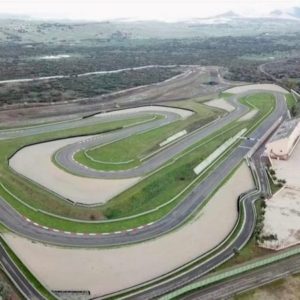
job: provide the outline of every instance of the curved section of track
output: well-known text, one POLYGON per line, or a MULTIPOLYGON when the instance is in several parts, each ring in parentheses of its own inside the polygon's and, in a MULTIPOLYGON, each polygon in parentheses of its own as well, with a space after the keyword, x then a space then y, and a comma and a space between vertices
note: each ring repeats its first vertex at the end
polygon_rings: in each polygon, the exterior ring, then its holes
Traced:
MULTIPOLYGON (((165 294, 184 286, 189 283, 193 282, 235 255, 235 250, 243 247, 250 238, 253 232, 255 225, 256 215, 255 202, 260 195, 266 195, 269 193, 268 188, 268 180, 261 157, 264 150, 264 142, 265 135, 275 122, 281 118, 284 119, 287 117, 287 109, 286 104, 282 95, 278 94, 276 95, 277 103, 276 108, 272 115, 267 118, 259 128, 251 135, 251 139, 255 139, 260 146, 256 152, 251 156, 250 166, 257 181, 257 190, 251 191, 240 198, 239 207, 240 213, 243 209, 244 215, 244 220, 243 225, 237 237, 226 247, 210 258, 208 258, 202 263, 198 264, 193 268, 188 271, 168 280, 163 280, 151 283, 150 287, 147 287, 147 283, 134 287, 122 293, 116 293, 102 297, 95 297, 92 299, 105 299, 122 295, 124 299, 156 299, 165 294)), ((241 144, 239 148, 247 146, 241 144)))
MULTIPOLYGON (((152 116, 156 113, 163 115, 165 120, 160 120, 163 124, 167 124, 185 117, 193 112, 182 109, 175 109, 162 106, 143 106, 138 108, 138 112, 133 112, 136 110, 131 108, 122 110, 112 111, 105 113, 100 113, 101 117, 96 117, 94 116, 67 121, 63 121, 55 123, 21 128, 16 129, 0 130, 0 140, 11 139, 16 138, 36 135, 59 131, 82 127, 95 125, 102 124, 119 121, 125 121, 131 118, 138 118, 143 117, 152 116), (143 108, 143 111, 140 109, 143 108)), ((145 121, 140 123, 146 123, 145 121)), ((152 124, 150 127, 155 125, 152 124)))
MULTIPOLYGON (((228 100, 234 105, 235 110, 224 117, 200 130, 194 132, 181 139, 179 143, 175 143, 163 149, 143 162, 138 166, 132 169, 109 172, 87 168, 74 160, 74 156, 78 151, 87 150, 94 147, 99 147, 102 145, 126 138, 132 135, 156 128, 156 124, 146 124, 142 126, 131 128, 89 139, 72 144, 65 147, 58 152, 55 157, 57 163, 70 173, 85 177, 111 179, 120 179, 144 176, 146 174, 157 169, 175 156, 199 141, 237 119, 246 113, 249 109, 245 106, 239 103, 238 99, 248 94, 249 93, 244 93, 237 96, 234 96, 228 100)), ((160 124, 168 123, 166 119, 165 122, 160 121, 160 124)))
MULTIPOLYGON (((227 159, 219 164, 216 168, 205 180, 198 184, 176 208, 163 218, 157 222, 144 227, 140 230, 109 235, 97 234, 87 234, 83 235, 69 234, 57 231, 51 231, 44 228, 36 226, 27 220, 13 209, 4 199, 0 198, 0 221, 13 231, 28 238, 52 244, 58 244, 70 246, 76 246, 89 247, 118 245, 144 241, 159 236, 168 232, 181 225, 214 190, 218 185, 244 158, 248 152, 254 145, 280 117, 285 117, 287 109, 283 95, 279 93, 275 93, 277 105, 275 109, 250 136, 251 139, 245 140, 235 149, 230 154, 227 159)), ((261 163, 259 150, 254 154, 253 161, 260 186, 260 190, 245 196, 240 204, 245 213, 246 221, 238 236, 233 242, 231 246, 221 251, 214 257, 190 271, 174 279, 158 284, 144 291, 142 290, 137 292, 133 295, 129 294, 129 299, 148 299, 159 296, 196 279, 215 267, 233 255, 233 249, 242 247, 252 234, 255 222, 255 212, 254 203, 260 192, 264 190, 266 178, 261 163)), ((226 125, 226 119, 228 123, 247 111, 244 106, 238 104, 237 99, 245 94, 230 99, 238 108, 231 114, 229 114, 219 122, 216 122, 211 130, 204 129, 207 135, 216 130, 226 125)), ((197 136, 196 142, 206 135, 202 132, 202 135, 197 136)), ((175 147, 174 153, 180 149, 175 147)), ((71 151, 66 152, 70 156, 71 151)), ((130 173, 125 176, 131 176, 130 173)))
POLYGON ((286 111, 284 97, 280 94, 276 94, 277 104, 276 108, 272 114, 251 134, 251 139, 243 141, 240 146, 233 150, 227 159, 219 164, 213 172, 204 180, 195 187, 179 205, 163 218, 152 224, 144 227, 136 231, 126 232, 128 231, 107 235, 101 234, 91 235, 87 234, 85 235, 67 234, 63 232, 51 231, 36 226, 17 213, 8 203, 1 199, 0 203, 0 207, 3 213, 0 216, 0 221, 13 231, 30 238, 53 244, 60 244, 62 245, 90 247, 97 246, 108 246, 133 243, 147 240, 159 236, 168 232, 181 225, 214 190, 218 185, 243 159, 253 145, 280 116, 286 111))

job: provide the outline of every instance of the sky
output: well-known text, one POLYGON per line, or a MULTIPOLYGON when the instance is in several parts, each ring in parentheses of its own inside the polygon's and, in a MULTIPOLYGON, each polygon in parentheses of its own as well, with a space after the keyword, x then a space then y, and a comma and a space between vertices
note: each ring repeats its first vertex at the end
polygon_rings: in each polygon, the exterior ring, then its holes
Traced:
POLYGON ((204 1, 200 0, 0 0, 0 14, 14 14, 31 16, 35 18, 58 19, 97 20, 102 20, 123 18, 136 19, 173 21, 193 18, 213 16, 227 11, 232 10, 245 15, 249 14, 252 15, 262 14, 275 9, 284 9, 296 6, 300 6, 300 0, 208 0, 204 1))

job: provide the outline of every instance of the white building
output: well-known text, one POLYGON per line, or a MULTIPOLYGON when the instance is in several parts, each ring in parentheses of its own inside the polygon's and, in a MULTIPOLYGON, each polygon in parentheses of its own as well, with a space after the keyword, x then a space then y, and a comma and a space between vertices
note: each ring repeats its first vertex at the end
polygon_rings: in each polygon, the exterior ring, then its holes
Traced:
POLYGON ((269 141, 266 145, 266 152, 270 158, 277 159, 287 160, 290 156, 298 141, 300 136, 300 124, 299 119, 294 119, 283 122, 273 135, 269 141))

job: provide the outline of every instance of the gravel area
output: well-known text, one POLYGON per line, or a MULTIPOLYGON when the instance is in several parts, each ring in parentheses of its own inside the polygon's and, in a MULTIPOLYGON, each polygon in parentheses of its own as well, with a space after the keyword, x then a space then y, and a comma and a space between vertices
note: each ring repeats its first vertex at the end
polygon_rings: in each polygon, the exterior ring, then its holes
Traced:
POLYGON ((90 290, 92 295, 101 295, 120 290, 149 280, 173 270, 215 247, 228 235, 234 226, 238 217, 237 208, 237 199, 240 194, 254 187, 252 176, 245 162, 226 183, 220 188, 196 217, 183 227, 159 238, 139 244, 108 249, 68 249, 49 246, 10 234, 5 234, 5 239, 22 261, 46 286, 56 290, 90 290))
POLYGON ((219 108, 225 110, 229 112, 233 111, 235 108, 228 102, 225 99, 221 98, 220 99, 216 99, 205 102, 204 104, 209 106, 219 108))
POLYGON ((263 230, 262 235, 267 236, 273 234, 277 236, 277 240, 270 241, 266 241, 261 245, 264 247, 273 249, 277 250, 281 249, 300 243, 300 190, 297 190, 288 188, 284 188, 274 196, 271 199, 267 200, 267 206, 266 210, 263 230))
POLYGON ((259 112, 256 110, 252 110, 246 114, 239 119, 238 121, 246 121, 251 119, 259 112))
POLYGON ((32 180, 52 191, 64 197, 73 201, 88 204, 105 203, 113 197, 124 191, 138 182, 141 178, 135 178, 115 180, 99 179, 80 177, 66 172, 55 165, 52 161, 52 157, 56 151, 65 146, 72 143, 89 138, 90 137, 78 137, 32 145, 24 148, 15 154, 10 160, 10 165, 14 170, 32 180), (31 166, 39 166, 34 168, 31 166))
POLYGON ((253 90, 259 90, 263 91, 264 90, 268 91, 281 92, 286 94, 289 92, 277 85, 273 84, 254 84, 252 85, 248 85, 235 87, 227 90, 224 92, 234 94, 238 94, 253 90))
POLYGON ((164 106, 142 106, 144 107, 139 107, 126 109, 120 110, 104 113, 97 114, 93 117, 112 116, 128 114, 132 114, 140 112, 153 112, 151 111, 157 112, 160 107, 162 111, 171 112, 171 113, 175 113, 181 116, 182 119, 185 119, 194 114, 193 113, 193 112, 189 110, 182 109, 164 106))
POLYGON ((276 234, 278 239, 274 241, 266 241, 260 246, 273 249, 280 249, 288 247, 292 245, 300 243, 300 182, 298 173, 300 162, 300 144, 298 143, 291 156, 288 160, 272 160, 273 168, 275 171, 278 179, 285 179, 287 182, 285 188, 280 191, 267 201, 267 205, 264 223, 263 234, 264 235, 276 234))
POLYGON ((292 153, 289 159, 287 160, 272 160, 273 169, 275 170, 277 178, 280 179, 284 179, 287 181, 287 185, 290 187, 300 188, 300 181, 298 173, 300 164, 300 143, 298 143, 292 153))

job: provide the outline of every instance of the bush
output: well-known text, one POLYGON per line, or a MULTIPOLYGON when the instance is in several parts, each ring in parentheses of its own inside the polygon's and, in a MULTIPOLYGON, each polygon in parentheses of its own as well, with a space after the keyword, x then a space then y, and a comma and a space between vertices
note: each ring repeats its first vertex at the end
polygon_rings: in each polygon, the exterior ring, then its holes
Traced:
POLYGON ((270 168, 269 171, 269 172, 271 175, 275 175, 275 171, 274 170, 270 168))

